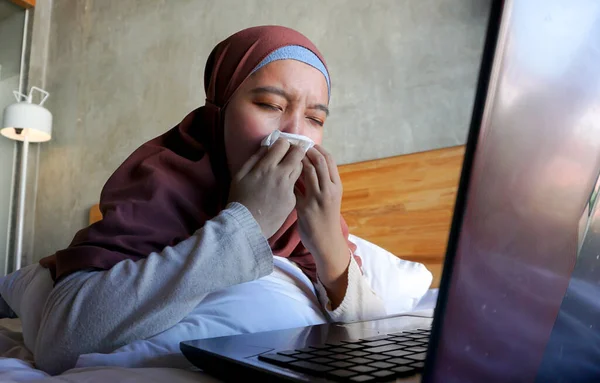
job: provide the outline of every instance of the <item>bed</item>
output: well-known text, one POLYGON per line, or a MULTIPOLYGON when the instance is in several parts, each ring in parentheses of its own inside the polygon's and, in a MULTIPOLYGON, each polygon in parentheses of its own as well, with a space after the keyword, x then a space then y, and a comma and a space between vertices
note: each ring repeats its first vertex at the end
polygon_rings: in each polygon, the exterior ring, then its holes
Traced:
MULTIPOLYGON (((349 225, 351 233, 383 247, 399 258, 422 263, 433 273, 432 287, 438 287, 464 149, 460 146, 340 166, 340 172, 344 185, 342 212, 349 225)), ((104 382, 108 381, 131 382, 214 382, 213 378, 197 371, 166 367, 179 366, 168 363, 158 366, 130 362, 146 349, 163 347, 159 341, 148 345, 142 341, 137 345, 129 345, 116 354, 89 354, 80 358, 78 367, 53 378, 34 368, 31 353, 24 347, 20 319, 0 319, 0 373, 0 381, 5 382, 17 381, 24 382, 42 381, 47 382, 104 382)), ((96 204, 89 211, 89 224, 103 219, 96 204)), ((435 302, 435 294, 425 294, 422 307, 432 308, 435 302)), ((401 261, 390 254, 391 259, 401 261)), ((422 291, 427 291, 428 284, 422 291)))

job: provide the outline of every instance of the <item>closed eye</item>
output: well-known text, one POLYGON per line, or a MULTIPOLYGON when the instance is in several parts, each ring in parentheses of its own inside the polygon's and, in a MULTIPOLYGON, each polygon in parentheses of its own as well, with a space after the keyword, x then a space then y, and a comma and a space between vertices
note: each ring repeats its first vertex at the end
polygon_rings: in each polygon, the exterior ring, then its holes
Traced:
POLYGON ((309 120, 311 120, 311 122, 317 124, 317 125, 322 127, 324 126, 324 122, 323 121, 316 118, 314 118, 308 117, 309 120))
POLYGON ((284 109, 279 106, 273 104, 261 103, 257 103, 255 104, 264 109, 266 109, 276 111, 284 111, 282 110, 284 109))

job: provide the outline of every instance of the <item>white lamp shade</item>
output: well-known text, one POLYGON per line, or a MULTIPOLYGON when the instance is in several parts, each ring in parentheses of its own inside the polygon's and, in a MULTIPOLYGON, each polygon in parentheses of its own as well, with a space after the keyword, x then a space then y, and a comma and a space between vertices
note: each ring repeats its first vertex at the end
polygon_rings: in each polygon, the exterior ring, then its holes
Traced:
POLYGON ((0 132, 4 136, 14 140, 24 141, 26 136, 29 142, 43 142, 51 140, 52 126, 52 115, 47 109, 42 106, 25 101, 9 105, 5 108, 2 128, 0 132))

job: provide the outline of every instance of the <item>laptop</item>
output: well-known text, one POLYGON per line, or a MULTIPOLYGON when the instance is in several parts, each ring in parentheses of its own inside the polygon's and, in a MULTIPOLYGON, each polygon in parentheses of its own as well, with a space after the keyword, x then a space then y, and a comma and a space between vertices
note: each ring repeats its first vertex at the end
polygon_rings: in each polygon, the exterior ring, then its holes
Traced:
POLYGON ((180 349, 193 364, 208 373, 228 381, 340 381, 513 382, 600 382, 600 212, 598 199, 600 166, 600 2, 596 0, 508 0, 492 2, 467 144, 437 304, 433 319, 410 314, 354 323, 336 323, 301 328, 181 342, 180 349))

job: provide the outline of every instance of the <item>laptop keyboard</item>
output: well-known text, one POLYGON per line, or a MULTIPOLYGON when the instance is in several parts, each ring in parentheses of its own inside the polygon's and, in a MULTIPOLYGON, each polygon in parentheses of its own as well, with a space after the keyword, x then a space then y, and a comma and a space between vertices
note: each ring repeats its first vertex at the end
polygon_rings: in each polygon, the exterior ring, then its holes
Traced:
POLYGON ((423 369, 430 333, 429 329, 419 329, 356 340, 346 340, 338 343, 321 345, 295 350, 289 350, 260 355, 259 360, 305 373, 345 382, 372 382, 412 375, 423 369))

